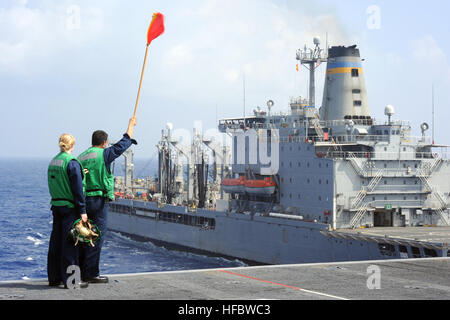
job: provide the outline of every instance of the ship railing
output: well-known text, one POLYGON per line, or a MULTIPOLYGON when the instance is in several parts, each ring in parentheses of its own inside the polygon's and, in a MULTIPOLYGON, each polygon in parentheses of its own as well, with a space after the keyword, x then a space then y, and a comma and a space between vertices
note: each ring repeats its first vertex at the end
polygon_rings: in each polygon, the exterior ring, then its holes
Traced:
MULTIPOLYGON (((382 142, 389 142, 392 136, 388 135, 340 135, 336 136, 329 136, 329 143, 333 138, 337 145, 342 144, 353 143, 382 142)), ((323 135, 311 136, 303 136, 292 134, 286 136, 282 136, 278 139, 280 143, 305 142, 314 143, 319 142, 323 142, 323 135)), ((402 143, 412 145, 431 144, 431 138, 427 137, 423 138, 421 137, 405 136, 401 136, 402 143)))
MULTIPOLYGON (((378 124, 375 118, 362 117, 364 118, 355 119, 332 120, 322 120, 320 121, 320 125, 324 127, 336 127, 349 125, 350 121, 355 125, 359 125, 368 126, 378 125, 378 124)), ((401 127, 410 127, 410 122, 408 121, 399 120, 397 121, 393 121, 392 120, 390 124, 386 123, 383 124, 387 126, 387 125, 401 127)))
POLYGON ((445 160, 450 159, 450 154, 443 152, 438 153, 430 152, 358 152, 336 151, 329 151, 321 154, 326 158, 338 158, 346 160, 350 160, 352 158, 364 158, 370 160, 405 160, 428 159, 432 159, 441 158, 441 160, 445 160))
MULTIPOLYGON (((264 116, 264 117, 272 119, 265 123, 258 123, 258 127, 263 128, 268 128, 273 127, 274 124, 284 123, 289 124, 301 124, 308 123, 308 119, 319 119, 319 115, 316 113, 311 113, 312 118, 303 117, 299 119, 297 114, 291 114, 284 112, 271 112, 270 117, 264 116)), ((361 126, 368 126, 378 125, 376 119, 365 117, 358 118, 360 119, 322 120, 318 121, 318 124, 323 127, 336 127, 349 125, 350 121, 351 120, 352 125, 361 126)), ((252 119, 261 118, 256 116, 249 116, 249 117, 226 119, 219 120, 219 127, 224 129, 229 128, 237 129, 241 128, 243 124, 252 125, 252 119)), ((410 127, 410 122, 401 120, 397 121, 391 121, 390 126, 406 127, 410 127)), ((384 123, 384 125, 388 125, 388 123, 384 123)))
MULTIPOLYGON (((397 135, 390 135, 382 134, 380 135, 347 135, 335 136, 335 140, 341 143, 348 143, 355 142, 353 143, 372 142, 389 142, 393 136, 397 135)), ((400 135, 401 141, 402 143, 415 145, 424 144, 431 144, 431 137, 420 137, 400 135)))
MULTIPOLYGON (((401 185, 385 184, 387 185, 381 184, 380 183, 377 187, 377 192, 395 194, 394 190, 397 192, 404 192, 419 193, 423 192, 423 188, 422 184, 406 185, 408 184, 401 185)), ((372 191, 371 193, 377 193, 373 191, 372 191)))
MULTIPOLYGON (((412 208, 423 208, 424 201, 420 200, 376 200, 364 204, 358 209, 353 218, 350 224, 353 228, 360 221, 365 212, 371 209, 381 209, 412 208)), ((450 221, 447 216, 447 213, 443 210, 446 210, 446 207, 442 207, 434 201, 426 202, 431 205, 430 209, 435 211, 442 221, 445 226, 450 226, 450 221)))
MULTIPOLYGON (((237 130, 247 130, 251 129, 258 130, 264 129, 267 130, 280 128, 294 128, 301 132, 306 127, 302 126, 291 125, 296 122, 289 123, 291 122, 263 123, 253 122, 249 123, 245 123, 242 121, 238 123, 237 122, 221 123, 219 125, 219 131, 223 132, 237 130)), ((339 135, 330 137, 330 142, 332 137, 337 143, 356 143, 379 142, 389 142, 394 135, 393 134, 365 135, 347 134, 349 135, 339 135)), ((318 121, 314 118, 313 122, 311 124, 317 132, 317 136, 302 136, 293 134, 286 136, 280 137, 279 143, 303 142, 306 141, 312 143, 319 142, 323 142, 322 128, 328 128, 333 126, 328 125, 324 125, 323 121, 318 121)), ((405 144, 416 145, 423 144, 427 144, 431 145, 432 141, 432 137, 423 137, 409 136, 400 134, 401 142, 405 144)))
POLYGON ((374 200, 363 203, 361 206, 355 209, 349 209, 355 211, 360 211, 362 207, 366 207, 366 210, 384 209, 391 208, 389 209, 404 208, 422 208, 424 205, 424 200, 410 200, 390 199, 392 200, 386 199, 388 200, 374 200))
MULTIPOLYGON (((332 137, 338 146, 341 142, 342 144, 349 143, 372 142, 389 142, 389 136, 381 135, 360 136, 350 135, 346 135, 344 136, 329 136, 329 142, 331 143, 332 137)), ((324 142, 323 135, 311 136, 307 136, 289 135, 280 137, 279 142, 281 143, 304 142, 314 143, 317 142, 324 142)))
POLYGON ((429 208, 427 209, 443 212, 448 208, 442 207, 441 202, 435 199, 431 200, 418 199, 418 200, 409 199, 405 200, 401 199, 391 199, 383 200, 384 199, 377 200, 379 199, 363 202, 358 208, 353 208, 349 207, 349 210, 354 211, 359 211, 362 207, 366 207, 368 211, 378 209, 385 209, 390 208, 394 209, 399 208, 414 208, 418 209, 423 208, 429 208))

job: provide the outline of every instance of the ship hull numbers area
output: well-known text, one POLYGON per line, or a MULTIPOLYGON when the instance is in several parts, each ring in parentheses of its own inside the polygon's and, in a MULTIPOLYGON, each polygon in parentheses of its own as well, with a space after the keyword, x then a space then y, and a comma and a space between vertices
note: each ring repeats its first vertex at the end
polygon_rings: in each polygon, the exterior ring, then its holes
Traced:
POLYGON ((206 318, 216 315, 270 315, 270 305, 264 304, 259 305, 255 304, 250 304, 246 305, 240 304, 235 304, 216 306, 212 307, 198 306, 191 306, 187 304, 183 306, 178 306, 178 315, 190 315, 203 316, 206 318))

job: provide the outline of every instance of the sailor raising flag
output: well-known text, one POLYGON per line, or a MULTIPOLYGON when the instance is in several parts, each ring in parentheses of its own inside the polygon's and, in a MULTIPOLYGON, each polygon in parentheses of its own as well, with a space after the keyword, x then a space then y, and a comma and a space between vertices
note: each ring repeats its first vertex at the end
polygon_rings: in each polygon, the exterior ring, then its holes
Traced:
POLYGON ((81 282, 75 285, 82 287, 87 287, 88 283, 108 283, 108 278, 100 275, 99 264, 101 251, 107 226, 108 201, 114 200, 114 177, 111 171, 111 163, 119 157, 133 144, 138 144, 132 137, 136 123, 136 115, 149 46, 152 41, 164 32, 164 16, 160 13, 154 13, 147 34, 147 42, 145 55, 136 102, 133 115, 129 121, 127 130, 120 141, 108 148, 108 134, 102 130, 95 131, 92 135, 92 146, 85 151, 76 158, 71 155, 75 142, 74 138, 70 135, 63 135, 60 139, 61 152, 53 159, 49 166, 48 175, 49 190, 52 197, 52 208, 54 216, 54 221, 48 257, 49 286, 57 286, 62 283, 66 285, 68 276, 65 272, 67 265, 79 265, 81 273, 81 282), (81 240, 91 245, 75 246, 67 241, 71 232, 76 245, 81 240), (95 225, 95 231, 90 227, 95 225))
POLYGON ((133 138, 134 127, 136 124, 136 115, 149 46, 152 41, 164 32, 164 22, 162 13, 154 13, 147 34, 147 42, 145 55, 136 103, 133 115, 129 121, 128 128, 122 139, 114 145, 107 147, 108 134, 101 130, 95 131, 92 136, 92 147, 83 152, 78 158, 87 171, 86 176, 86 210, 89 217, 98 228, 102 236, 95 246, 84 246, 81 262, 81 276, 83 280, 89 283, 108 283, 108 278, 100 275, 99 265, 100 259, 100 254, 103 243, 104 236, 107 229, 107 223, 108 201, 114 200, 114 179, 111 169, 112 162, 120 156, 133 144, 138 144, 133 138))

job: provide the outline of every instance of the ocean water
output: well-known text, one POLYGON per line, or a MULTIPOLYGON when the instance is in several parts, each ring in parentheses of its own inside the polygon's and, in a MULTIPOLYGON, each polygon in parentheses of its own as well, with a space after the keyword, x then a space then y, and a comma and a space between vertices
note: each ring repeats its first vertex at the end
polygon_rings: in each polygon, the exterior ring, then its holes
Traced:
MULTIPOLYGON (((49 160, 37 159, 0 159, 0 281, 7 280, 47 278, 47 257, 49 241, 52 225, 52 216, 49 203, 50 199, 47 184, 47 168, 49 160)), ((148 272, 246 266, 243 262, 236 260, 231 261, 226 259, 170 250, 156 246, 149 242, 139 242, 117 233, 108 232, 106 236, 100 263, 101 274, 148 272)), ((135 172, 142 176, 153 175, 151 171, 152 161, 143 161, 135 161, 135 172)), ((116 165, 116 175, 120 175, 119 169, 121 165, 120 160, 116 165)))

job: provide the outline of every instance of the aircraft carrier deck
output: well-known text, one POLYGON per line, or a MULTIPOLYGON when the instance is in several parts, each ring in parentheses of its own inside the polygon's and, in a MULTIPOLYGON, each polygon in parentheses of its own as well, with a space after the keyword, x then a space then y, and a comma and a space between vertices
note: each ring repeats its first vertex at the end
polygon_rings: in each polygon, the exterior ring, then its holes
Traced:
POLYGON ((353 262, 263 266, 221 269, 215 269, 110 275, 109 284, 90 284, 88 288, 70 290, 48 287, 46 279, 22 281, 8 281, 0 282, 0 300, 72 300, 76 299, 119 300, 133 299, 138 300, 254 300, 262 299, 297 300, 450 300, 450 258, 429 258, 427 259, 411 259, 353 262))

